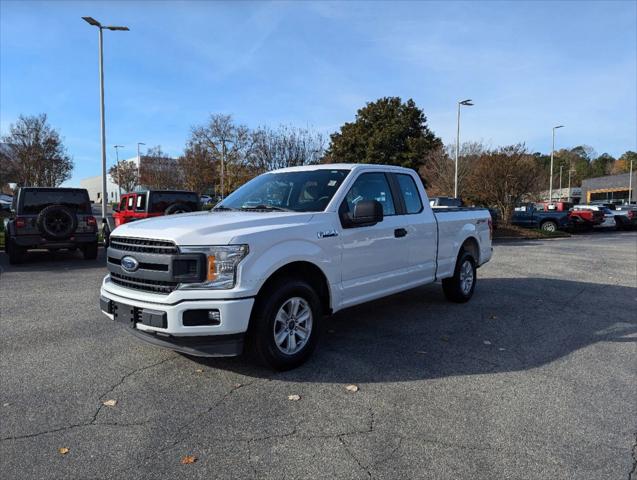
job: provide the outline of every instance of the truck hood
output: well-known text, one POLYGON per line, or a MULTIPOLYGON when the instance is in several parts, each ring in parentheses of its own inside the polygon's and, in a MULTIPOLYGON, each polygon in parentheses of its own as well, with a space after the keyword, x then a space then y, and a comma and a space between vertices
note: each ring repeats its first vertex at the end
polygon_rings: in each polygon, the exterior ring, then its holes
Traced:
POLYGON ((259 212, 219 211, 217 212, 199 212, 158 217, 131 222, 118 227, 112 232, 112 236, 120 236, 174 241, 177 245, 186 246, 209 245, 222 245, 231 243, 234 237, 260 231, 278 228, 284 228, 307 223, 312 217, 314 213, 280 212, 259 212))

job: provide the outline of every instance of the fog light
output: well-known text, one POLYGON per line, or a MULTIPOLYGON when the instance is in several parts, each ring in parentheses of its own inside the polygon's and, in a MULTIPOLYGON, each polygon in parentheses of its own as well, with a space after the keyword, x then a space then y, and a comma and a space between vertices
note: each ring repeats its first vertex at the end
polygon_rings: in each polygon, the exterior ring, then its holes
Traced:
POLYGON ((188 310, 183 313, 182 320, 183 326, 210 326, 219 325, 221 321, 220 312, 216 309, 206 310, 208 309, 203 309, 199 310, 188 310))

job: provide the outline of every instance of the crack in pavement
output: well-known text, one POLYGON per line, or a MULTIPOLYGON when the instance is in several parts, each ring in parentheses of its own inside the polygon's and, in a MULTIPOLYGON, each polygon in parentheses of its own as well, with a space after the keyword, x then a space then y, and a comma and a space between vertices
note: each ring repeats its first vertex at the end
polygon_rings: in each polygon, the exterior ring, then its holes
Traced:
POLYGON ((628 474, 628 480, 637 480, 637 431, 635 434, 635 443, 632 448, 632 455, 633 463, 631 471, 628 474))
MULTIPOLYGON (((127 426, 136 426, 151 422, 150 421, 133 424, 127 424, 115 422, 107 423, 97 423, 98 416, 104 406, 101 402, 89 421, 81 422, 43 431, 22 435, 11 436, 0 438, 0 442, 7 441, 38 437, 39 436, 77 428, 98 425, 127 426)), ((102 400, 103 398, 125 382, 131 376, 143 371, 160 365, 180 357, 177 354, 161 361, 132 370, 123 375, 118 382, 113 385, 106 391, 98 397, 98 401, 102 400)))

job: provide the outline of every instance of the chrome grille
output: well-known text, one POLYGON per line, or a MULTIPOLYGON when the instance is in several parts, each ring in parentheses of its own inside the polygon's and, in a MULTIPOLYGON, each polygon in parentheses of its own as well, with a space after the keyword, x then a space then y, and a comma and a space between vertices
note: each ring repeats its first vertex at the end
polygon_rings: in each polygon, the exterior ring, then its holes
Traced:
POLYGON ((176 245, 172 241, 135 238, 127 237, 117 237, 111 236, 109 240, 110 248, 123 251, 132 252, 163 254, 178 254, 179 251, 176 245))
POLYGON ((127 288, 162 294, 168 294, 174 291, 178 287, 178 282, 161 281, 137 278, 112 272, 110 274, 112 282, 120 286, 127 288))

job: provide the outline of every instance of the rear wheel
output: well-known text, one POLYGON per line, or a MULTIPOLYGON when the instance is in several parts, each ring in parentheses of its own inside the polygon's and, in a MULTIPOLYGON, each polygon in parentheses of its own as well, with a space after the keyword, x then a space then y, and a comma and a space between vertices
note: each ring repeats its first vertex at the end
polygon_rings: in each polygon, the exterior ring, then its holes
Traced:
POLYGON ((456 303, 463 303, 468 301, 472 297, 477 279, 476 263, 472 254, 466 251, 462 251, 458 258, 453 277, 442 280, 443 291, 447 299, 456 303))
POLYGON ((82 247, 83 256, 85 260, 93 260, 97 258, 98 249, 98 245, 96 241, 95 243, 91 243, 86 245, 82 247))
POLYGON ((557 231, 558 227, 556 223, 551 220, 549 220, 542 223, 540 229, 546 232, 553 232, 557 231))
POLYGON ((279 281, 261 295, 254 307, 252 322, 248 338, 249 346, 259 362, 277 370, 287 370, 297 367, 306 361, 316 346, 322 321, 321 303, 319 297, 310 284, 300 280, 287 278, 279 281))
POLYGON ((165 211, 165 215, 170 215, 174 214, 187 213, 191 212, 193 210, 187 205, 177 203, 179 204, 174 204, 169 206, 165 211))
POLYGON ((24 261, 26 253, 26 249, 16 245, 14 241, 10 238, 7 238, 6 251, 9 257, 9 263, 13 265, 22 263, 24 261))

